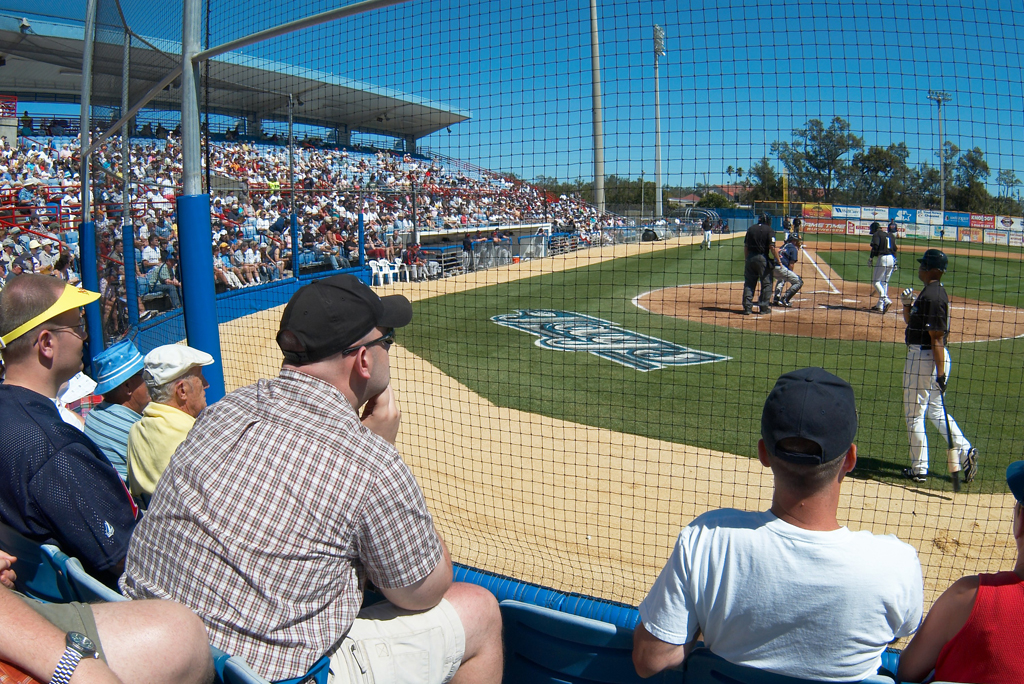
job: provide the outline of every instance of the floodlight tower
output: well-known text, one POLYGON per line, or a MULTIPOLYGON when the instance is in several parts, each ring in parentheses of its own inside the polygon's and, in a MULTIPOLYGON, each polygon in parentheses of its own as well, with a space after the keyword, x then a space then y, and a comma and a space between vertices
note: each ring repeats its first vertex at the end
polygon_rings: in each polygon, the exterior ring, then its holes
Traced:
POLYGON ((603 136, 600 73, 600 58, 597 5, 597 0, 590 0, 591 37, 592 102, 593 133, 594 143, 594 201, 599 214, 603 215, 605 211, 605 186, 603 136))
POLYGON ((952 95, 944 91, 929 90, 927 98, 936 102, 938 110, 939 155, 940 161, 940 210, 945 221, 945 192, 944 147, 944 142, 942 134, 942 104, 952 100, 952 95))
POLYGON ((661 128, 660 105, 659 74, 659 58, 665 55, 665 32, 659 25, 654 24, 654 49, 655 59, 654 64, 655 120, 655 168, 656 178, 655 219, 662 217, 663 213, 662 155, 661 148, 661 128))

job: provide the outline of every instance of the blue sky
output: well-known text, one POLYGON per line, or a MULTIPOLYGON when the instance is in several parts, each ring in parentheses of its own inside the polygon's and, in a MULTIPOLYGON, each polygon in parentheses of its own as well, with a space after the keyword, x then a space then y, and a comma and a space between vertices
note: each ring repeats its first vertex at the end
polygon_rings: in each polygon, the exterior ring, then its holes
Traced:
MULTIPOLYGON (((661 60, 662 144, 666 183, 690 185, 699 181, 724 182, 727 165, 747 167, 767 154, 771 141, 791 138, 791 131, 811 118, 844 117, 867 144, 908 143, 912 162, 933 161, 938 142, 935 105, 926 99, 928 89, 948 90, 955 98, 944 107, 944 136, 962 148, 982 147, 994 172, 1007 167, 1024 179, 1024 73, 1019 35, 1024 35, 1024 12, 1012 2, 761 0, 599 2, 607 174, 654 177, 653 24, 664 26, 669 54, 661 60)), ((421 0, 318 27, 249 48, 250 54, 315 68, 453 105, 473 113, 473 120, 421 140, 422 146, 490 168, 511 171, 530 178, 543 174, 568 180, 592 174, 589 1, 421 0)), ((211 23, 214 44, 333 7, 335 2, 265 2, 213 0, 211 23)), ((156 13, 148 0, 123 0, 128 19, 138 33, 173 39, 180 38, 179 2, 165 2, 156 13)), ((28 11, 39 4, 6 0, 7 9, 28 11)), ((85 2, 54 3, 67 17, 85 2)))

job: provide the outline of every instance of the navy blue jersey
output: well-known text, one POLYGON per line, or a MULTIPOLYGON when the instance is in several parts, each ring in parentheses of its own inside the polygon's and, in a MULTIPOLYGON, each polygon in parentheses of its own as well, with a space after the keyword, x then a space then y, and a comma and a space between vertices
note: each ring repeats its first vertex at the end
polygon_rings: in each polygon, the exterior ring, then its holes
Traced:
POLYGON ((18 386, 0 385, 0 496, 0 520, 26 537, 40 543, 55 543, 68 555, 77 557, 89 571, 102 575, 114 569, 125 557, 138 512, 121 479, 96 445, 80 430, 64 422, 53 402, 40 394, 18 386))
POLYGON ((779 252, 780 261, 782 266, 788 269, 798 261, 798 250, 795 244, 791 242, 788 242, 782 247, 779 252))

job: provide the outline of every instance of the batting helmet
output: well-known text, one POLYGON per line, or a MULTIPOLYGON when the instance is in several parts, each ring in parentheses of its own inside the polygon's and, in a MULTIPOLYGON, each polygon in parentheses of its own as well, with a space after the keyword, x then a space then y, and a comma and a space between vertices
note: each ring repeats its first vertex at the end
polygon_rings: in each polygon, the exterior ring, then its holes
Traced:
POLYGON ((870 234, 874 235, 881 227, 879 222, 875 222, 871 223, 870 228, 870 234))
POLYGON ((945 272, 948 266, 948 258, 943 252, 937 249, 929 249, 924 252, 922 257, 918 259, 921 269, 926 270, 939 270, 945 272))
POLYGON ((802 219, 800 218, 795 218, 793 222, 794 229, 798 229, 802 224, 802 219))
POLYGON ((802 242, 802 236, 795 232, 792 232, 785 241, 787 242, 798 243, 802 242))

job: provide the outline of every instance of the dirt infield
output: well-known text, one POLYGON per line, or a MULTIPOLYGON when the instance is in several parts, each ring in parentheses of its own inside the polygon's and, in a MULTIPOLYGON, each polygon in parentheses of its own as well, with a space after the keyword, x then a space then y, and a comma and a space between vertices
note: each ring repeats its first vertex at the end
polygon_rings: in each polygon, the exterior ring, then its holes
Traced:
MULTIPOLYGON (((647 293, 633 300, 637 306, 654 313, 697 321, 707 324, 795 336, 897 343, 904 342, 905 325, 897 291, 890 289, 889 296, 895 303, 885 315, 869 310, 877 304, 878 294, 869 283, 845 282, 811 249, 805 248, 795 270, 804 280, 803 288, 793 299, 793 308, 774 307, 770 315, 742 316, 742 283, 719 283, 668 288, 647 293)), ((951 317, 955 322, 951 341, 965 343, 1012 338, 1024 335, 1024 310, 960 297, 951 297, 951 317)))
MULTIPOLYGON (((749 454, 733 454, 660 441, 499 407, 399 345, 392 348, 393 377, 403 416, 398 448, 417 476, 440 529, 457 561, 566 591, 602 596, 635 604, 641 600, 663 564, 677 531, 699 513, 721 506, 763 511, 771 504, 772 476, 749 454)), ((849 480, 844 487, 840 508, 841 521, 852 528, 896 535, 918 548, 924 572, 927 604, 964 572, 991 572, 1011 565, 1016 552, 1010 535, 1008 494, 951 494, 871 481, 849 480)), ((403 283, 376 288, 382 294, 402 293, 414 300, 496 284, 697 242, 693 237, 666 242, 601 248, 424 283, 403 283)), ((229 390, 276 373, 282 357, 273 340, 280 315, 280 306, 221 326, 225 380, 229 390), (232 349, 231 338, 246 341, 232 349)), ((723 319, 775 332, 800 316, 786 313, 764 319, 735 315, 739 291, 723 296, 723 319)), ((873 328, 903 332, 895 317, 798 303, 802 309, 864 315, 873 328)), ((804 286, 810 291, 826 286, 822 283, 804 286)), ((807 326, 825 328, 812 320, 807 326)))

